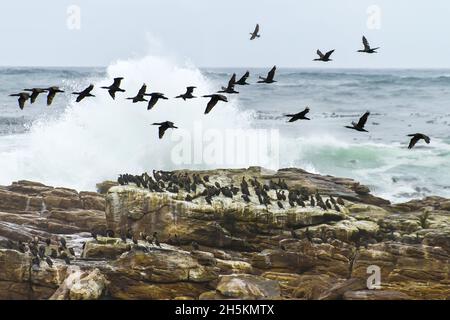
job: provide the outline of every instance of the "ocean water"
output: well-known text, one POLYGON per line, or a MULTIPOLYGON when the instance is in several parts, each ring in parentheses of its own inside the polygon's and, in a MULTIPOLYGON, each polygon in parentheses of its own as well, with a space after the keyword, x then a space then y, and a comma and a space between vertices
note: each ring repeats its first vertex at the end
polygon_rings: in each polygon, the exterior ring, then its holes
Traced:
MULTIPOLYGON (((241 94, 233 96, 228 104, 220 104, 207 116, 203 115, 207 99, 196 99, 186 102, 176 99, 160 102, 152 111, 147 111, 145 104, 133 104, 123 98, 135 95, 144 81, 151 91, 162 92, 171 98, 183 92, 187 85, 197 85, 197 96, 213 93, 226 84, 234 71, 241 76, 246 69, 200 69, 188 64, 176 62, 164 57, 148 56, 139 59, 121 60, 105 68, 0 68, 0 184, 4 185, 20 179, 37 180, 48 184, 75 188, 81 190, 95 190, 95 183, 108 179, 115 179, 118 173, 131 172, 138 173, 154 169, 199 168, 213 168, 221 165, 199 161, 179 164, 173 161, 174 146, 178 143, 172 136, 188 136, 200 125, 204 131, 246 130, 250 129, 275 130, 279 132, 277 167, 300 167, 312 172, 353 178, 370 187, 373 193, 396 202, 433 195, 450 197, 450 70, 409 70, 279 69, 276 77, 278 82, 271 85, 255 84, 259 75, 265 75, 269 69, 249 69, 251 86, 237 87, 241 94), (7 95, 29 87, 47 87, 51 85, 60 85, 67 92, 56 97, 52 106, 47 108, 44 95, 33 105, 28 104, 23 111, 18 108, 16 99, 7 95), (95 97, 76 105, 70 93, 93 83, 97 87, 110 84, 115 76, 125 77, 122 87, 129 91, 113 101, 105 91, 95 89, 95 97), (158 140, 156 128, 150 123, 172 120, 183 131, 168 131, 164 140, 158 140), (367 126, 369 133, 361 133, 343 128, 359 118, 367 110, 372 111, 367 126), (431 145, 420 142, 414 150, 408 150, 408 134, 421 132, 431 136, 431 145), (311 121, 287 123, 284 114, 302 111, 306 106, 310 107, 311 121)), ((233 166, 264 165, 257 158, 233 166)))

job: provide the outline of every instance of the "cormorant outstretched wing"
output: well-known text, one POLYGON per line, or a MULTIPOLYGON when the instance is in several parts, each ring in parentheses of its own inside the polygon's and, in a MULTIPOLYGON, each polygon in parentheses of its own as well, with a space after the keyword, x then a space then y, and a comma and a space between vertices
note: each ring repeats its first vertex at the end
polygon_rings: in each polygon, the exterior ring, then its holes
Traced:
POLYGON ((329 59, 331 55, 332 55, 335 50, 330 50, 332 51, 327 52, 324 57, 324 59, 329 59))
POLYGON ((276 67, 275 65, 269 72, 268 74, 267 81, 273 81, 274 77, 275 77, 276 67))
POLYGON ((364 35, 362 39, 365 50, 370 50, 370 46, 368 41, 366 37, 364 35))
POLYGON ((121 77, 117 77, 119 78, 114 78, 113 86, 116 87, 120 87, 121 83, 121 81, 125 78, 121 77))
POLYGON ((370 114, 370 112, 366 112, 359 120, 358 124, 357 125, 358 127, 363 128, 365 125, 367 121, 370 114))
POLYGON ((318 49, 317 52, 317 56, 318 54, 320 58, 323 59, 325 57, 323 53, 318 49))

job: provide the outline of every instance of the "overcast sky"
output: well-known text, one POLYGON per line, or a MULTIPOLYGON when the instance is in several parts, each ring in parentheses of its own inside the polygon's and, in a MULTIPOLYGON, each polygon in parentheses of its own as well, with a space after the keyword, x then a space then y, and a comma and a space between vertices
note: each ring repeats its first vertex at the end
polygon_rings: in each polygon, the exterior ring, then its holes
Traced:
POLYGON ((105 66, 118 59, 140 56, 150 53, 167 54, 192 61, 196 65, 202 67, 267 67, 275 64, 281 67, 307 67, 318 66, 312 61, 318 48, 323 50, 336 49, 331 67, 429 68, 450 67, 450 1, 446 0, 338 0, 193 0, 56 0, 17 0, 0 3, 0 33, 2 44, 0 52, 0 66, 105 66), (356 54, 356 50, 360 49, 362 34, 367 36, 373 46, 381 46, 380 54, 371 56, 356 54), (71 4, 80 7, 80 29, 70 29, 67 25, 76 26, 76 15, 67 12, 71 4), (261 24, 261 39, 249 42, 249 34, 257 23, 261 24), (380 13, 367 13, 372 4, 378 6, 380 13))

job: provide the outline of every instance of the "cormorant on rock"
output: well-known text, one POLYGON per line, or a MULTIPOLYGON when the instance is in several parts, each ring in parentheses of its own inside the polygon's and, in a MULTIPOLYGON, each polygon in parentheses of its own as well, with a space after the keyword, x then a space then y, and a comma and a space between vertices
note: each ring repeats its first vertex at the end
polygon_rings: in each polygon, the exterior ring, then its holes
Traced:
POLYGON ((53 263, 50 257, 47 257, 45 258, 46 262, 51 269, 53 265, 53 263))
POLYGON ((279 201, 277 203, 279 208, 281 209, 285 209, 284 208, 283 204, 279 201))
POLYGON ((359 119, 358 123, 352 122, 352 126, 346 126, 346 128, 351 129, 362 132, 368 132, 368 131, 364 129, 364 127, 367 121, 370 114, 370 112, 368 111, 359 119))
POLYGON ((200 247, 198 243, 194 241, 192 241, 191 246, 193 250, 194 251, 196 251, 200 250, 200 247))
POLYGON ((379 52, 375 51, 379 49, 379 47, 375 48, 371 48, 368 41, 364 35, 362 38, 363 46, 364 44, 364 49, 362 50, 358 50, 358 52, 372 54, 374 53, 378 53, 379 52))
POLYGON ((217 92, 219 93, 236 94, 240 93, 236 91, 235 91, 236 75, 235 73, 234 73, 228 83, 228 86, 226 87, 222 87, 222 90, 220 91, 217 92))
POLYGON ((193 199, 191 195, 189 194, 187 194, 185 198, 185 201, 190 202, 192 202, 193 199))
POLYGON ((430 144, 431 140, 429 137, 421 133, 417 133, 415 134, 411 134, 407 136, 411 137, 413 137, 412 138, 409 144, 408 149, 412 149, 416 144, 418 141, 423 140, 428 144, 430 144))
POLYGON ((91 94, 91 92, 94 88, 94 85, 92 84, 87 87, 87 88, 80 92, 74 92, 71 94, 78 95, 77 99, 76 100, 77 103, 81 102, 84 98, 89 97, 95 97, 95 95, 91 94))
POLYGON ((62 90, 60 90, 60 88, 56 86, 52 86, 52 87, 46 89, 47 93, 48 91, 47 100, 47 106, 50 106, 52 104, 53 100, 57 93, 64 93, 64 91, 62 90))
POLYGON ((317 50, 317 54, 319 55, 319 58, 313 60, 316 61, 320 61, 327 62, 332 61, 334 60, 330 59, 331 55, 333 54, 335 50, 332 50, 324 54, 319 50, 317 50))
POLYGON ((209 177, 210 176, 206 175, 204 176, 203 177, 203 181, 207 183, 209 183, 209 177))
POLYGON ((28 250, 27 249, 25 245, 25 244, 20 241, 18 243, 18 248, 19 252, 24 253, 28 250))
POLYGON ((268 83, 268 84, 276 82, 274 79, 276 70, 276 66, 274 66, 269 72, 266 78, 260 76, 259 78, 262 79, 257 82, 259 83, 268 83))
POLYGON ((114 238, 115 234, 114 231, 109 229, 110 230, 106 230, 106 237, 110 238, 114 238))
POLYGON ((328 198, 325 203, 327 208, 331 210, 333 208, 330 201, 329 200, 328 198))
POLYGON ((49 238, 48 237, 45 241, 46 245, 49 246, 51 245, 51 239, 49 238))
POLYGON ((259 32, 260 26, 259 28, 259 24, 256 24, 254 31, 251 34, 250 32, 251 37, 250 40, 253 40, 257 38, 260 38, 259 32))
POLYGON ((64 260, 66 264, 66 265, 70 265, 71 263, 71 261, 69 257, 66 253, 67 252, 62 252, 60 256, 60 258, 64 260))
POLYGON ((337 212, 341 212, 341 211, 338 205, 336 204, 334 204, 334 208, 337 212))
POLYGON ((177 129, 179 128, 175 126, 174 123, 169 121, 164 121, 166 122, 158 123, 153 123, 152 125, 160 126, 159 127, 159 139, 162 139, 166 131, 166 130, 171 129, 177 129))
POLYGON ((39 271, 40 267, 40 259, 38 257, 34 257, 31 261, 32 266, 32 270, 35 271, 39 271))
POLYGON ((228 102, 228 100, 226 96, 218 94, 214 94, 210 95, 204 95, 203 97, 207 98, 211 98, 206 107, 204 114, 208 114, 216 105, 219 101, 228 102))
POLYGON ((91 232, 92 239, 93 237, 96 241, 97 239, 97 234, 95 232, 91 232))
POLYGON ((147 102, 148 100, 143 97, 147 95, 146 91, 147 89, 147 88, 146 84, 143 84, 138 93, 135 97, 128 97, 127 100, 132 100, 133 103, 142 102, 147 102))
POLYGON ((311 207, 315 207, 315 201, 313 196, 311 196, 310 199, 310 203, 311 207))
POLYGON ((24 89, 24 91, 26 91, 31 92, 30 101, 31 104, 33 104, 36 100, 39 95, 39 94, 43 93, 47 91, 46 89, 38 88, 33 88, 31 89, 24 89))
POLYGON ((246 82, 250 75, 250 73, 251 72, 247 71, 246 72, 236 83, 235 81, 235 85, 248 85, 250 84, 246 82))
POLYGON ((193 95, 194 89, 196 89, 196 87, 194 86, 190 86, 186 88, 186 92, 183 94, 179 95, 176 97, 174 98, 182 98, 185 102, 188 99, 198 98, 193 95))
POLYGON ((212 205, 212 197, 210 196, 206 196, 205 198, 206 202, 210 205, 212 205))
POLYGON ((291 117, 291 119, 287 122, 294 122, 298 120, 310 120, 310 118, 307 118, 306 115, 307 114, 310 112, 310 108, 308 107, 306 107, 302 112, 295 114, 287 114, 286 117, 291 117))
POLYGON ((66 242, 65 238, 63 237, 61 237, 60 240, 61 246, 64 248, 66 248, 67 243, 66 242))
POLYGON ((10 94, 10 96, 15 97, 19 97, 18 99, 18 103, 21 110, 23 110, 25 105, 25 103, 29 98, 30 100, 30 94, 26 92, 20 92, 22 93, 14 94, 10 94))
POLYGON ((339 205, 344 206, 345 204, 344 200, 340 197, 338 197, 336 201, 339 205))
POLYGON ((115 100, 115 96, 116 92, 124 92, 126 91, 120 88, 121 82, 124 78, 122 77, 116 77, 118 78, 114 78, 114 81, 112 85, 108 87, 100 87, 103 89, 107 89, 111 97, 115 100))
POLYGON ((247 203, 251 202, 251 201, 248 195, 244 194, 241 195, 241 196, 243 200, 247 203))
POLYGON ((147 110, 151 110, 156 104, 159 100, 159 99, 168 100, 168 98, 163 95, 165 94, 156 92, 154 93, 149 94, 147 95, 152 97, 151 98, 148 104, 147 110))

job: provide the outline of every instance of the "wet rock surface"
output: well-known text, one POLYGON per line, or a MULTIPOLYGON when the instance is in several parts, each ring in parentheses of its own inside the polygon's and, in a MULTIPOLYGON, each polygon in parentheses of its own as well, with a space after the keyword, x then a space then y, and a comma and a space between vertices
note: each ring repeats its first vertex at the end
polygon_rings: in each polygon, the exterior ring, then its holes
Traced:
POLYGON ((132 183, 121 185, 115 182, 98 183, 99 193, 85 192, 47 186, 37 182, 21 181, 0 188, 0 299, 309 299, 384 300, 419 299, 450 299, 449 263, 450 247, 450 199, 434 197, 392 205, 387 201, 371 195, 368 188, 352 180, 311 174, 299 169, 284 169, 274 173, 257 167, 246 169, 202 171, 179 171, 174 174, 184 177, 198 176, 204 181, 188 192, 184 187, 169 191, 168 181, 163 181, 165 188, 157 192, 132 183), (271 204, 261 204, 252 183, 254 179, 266 187, 271 204), (380 272, 380 288, 372 290, 367 286, 375 266, 380 272), (243 198, 241 184, 244 176, 249 185, 249 202, 243 198), (239 188, 232 196, 225 196, 224 186, 239 188), (218 194, 208 199, 206 189, 218 187, 218 194), (290 201, 297 190, 301 198, 290 201))

